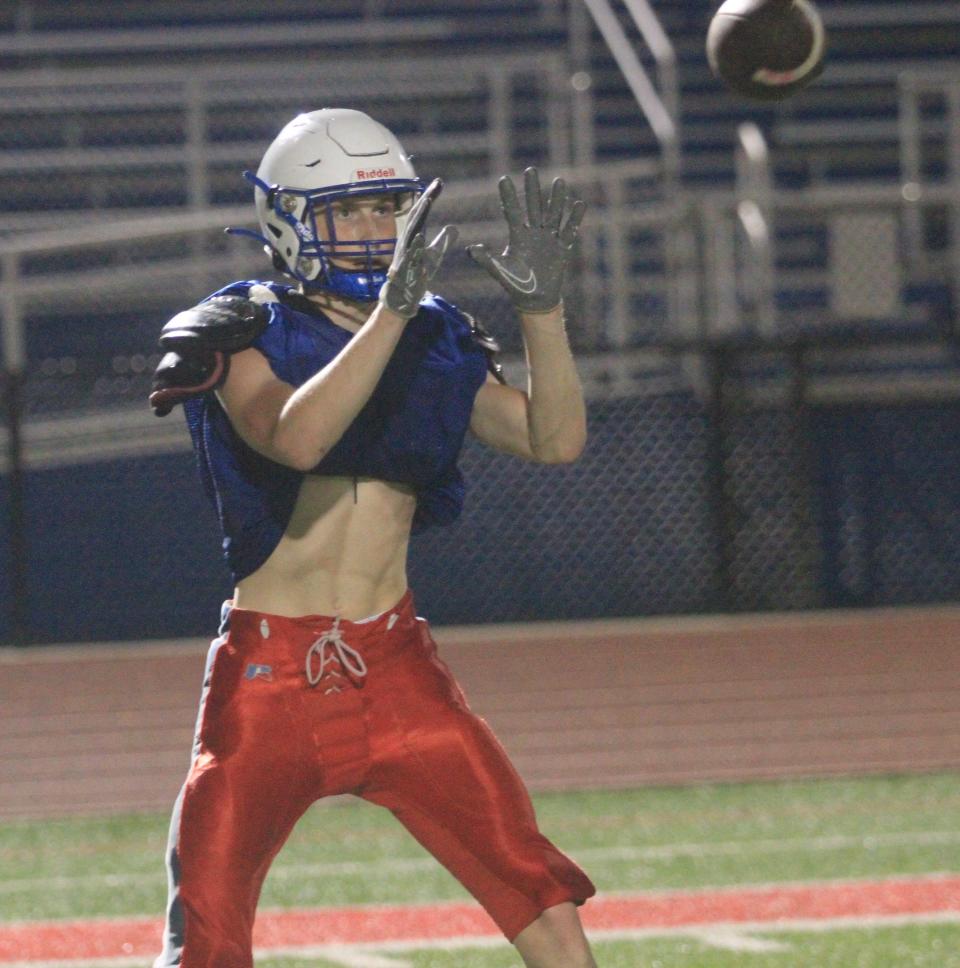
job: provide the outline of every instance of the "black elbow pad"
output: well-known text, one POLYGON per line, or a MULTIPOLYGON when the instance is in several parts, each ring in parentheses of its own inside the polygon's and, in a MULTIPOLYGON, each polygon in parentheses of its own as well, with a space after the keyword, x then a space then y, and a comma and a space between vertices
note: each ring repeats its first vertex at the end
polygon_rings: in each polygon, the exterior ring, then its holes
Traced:
POLYGON ((195 349, 191 351, 170 351, 163 356, 155 371, 149 402, 156 416, 165 416, 178 404, 192 397, 201 395, 222 385, 229 371, 229 355, 219 351, 195 349))

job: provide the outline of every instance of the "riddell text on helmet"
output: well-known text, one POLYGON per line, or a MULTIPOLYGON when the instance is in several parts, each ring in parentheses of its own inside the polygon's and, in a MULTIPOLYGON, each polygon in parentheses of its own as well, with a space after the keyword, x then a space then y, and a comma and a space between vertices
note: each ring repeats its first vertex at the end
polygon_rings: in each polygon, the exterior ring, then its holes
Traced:
POLYGON ((389 168, 379 168, 357 169, 355 177, 357 181, 373 179, 388 178, 395 177, 396 173, 395 169, 391 167, 389 168))

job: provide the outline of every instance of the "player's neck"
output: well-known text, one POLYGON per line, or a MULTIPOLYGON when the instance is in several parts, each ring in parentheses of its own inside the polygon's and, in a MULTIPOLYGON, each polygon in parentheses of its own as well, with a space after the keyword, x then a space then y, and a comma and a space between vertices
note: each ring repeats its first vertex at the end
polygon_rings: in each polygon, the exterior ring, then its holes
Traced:
POLYGON ((354 301, 328 292, 305 293, 307 298, 335 323, 353 332, 357 332, 367 320, 375 307, 375 303, 368 301, 354 301))

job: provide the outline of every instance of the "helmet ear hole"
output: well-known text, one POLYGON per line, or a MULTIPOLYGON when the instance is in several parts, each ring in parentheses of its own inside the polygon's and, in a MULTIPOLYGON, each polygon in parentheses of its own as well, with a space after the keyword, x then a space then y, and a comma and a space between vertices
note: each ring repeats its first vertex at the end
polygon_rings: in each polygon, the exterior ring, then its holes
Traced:
POLYGON ((282 273, 289 275, 289 269, 279 252, 272 250, 272 261, 274 269, 282 273))

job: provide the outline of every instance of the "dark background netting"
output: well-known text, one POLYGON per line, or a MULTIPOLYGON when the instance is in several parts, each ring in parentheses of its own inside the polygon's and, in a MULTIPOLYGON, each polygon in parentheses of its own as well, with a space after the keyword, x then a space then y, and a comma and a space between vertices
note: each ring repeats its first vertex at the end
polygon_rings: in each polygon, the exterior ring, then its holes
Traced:
MULTIPOLYGON (((469 485, 467 509, 458 524, 414 538, 410 575, 420 610, 438 624, 452 624, 748 610, 770 610, 946 601, 960 597, 960 423, 957 405, 834 406, 796 411, 733 406, 719 431, 710 410, 690 394, 673 393, 592 403, 590 443, 580 462, 567 467, 537 467, 468 444, 462 461, 469 485), (724 467, 710 465, 718 438, 724 467)), ((220 601, 231 592, 212 509, 202 495, 191 452, 83 463, 27 473, 29 634, 36 641, 118 640, 210 634, 214 629, 220 601)))

